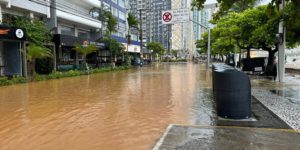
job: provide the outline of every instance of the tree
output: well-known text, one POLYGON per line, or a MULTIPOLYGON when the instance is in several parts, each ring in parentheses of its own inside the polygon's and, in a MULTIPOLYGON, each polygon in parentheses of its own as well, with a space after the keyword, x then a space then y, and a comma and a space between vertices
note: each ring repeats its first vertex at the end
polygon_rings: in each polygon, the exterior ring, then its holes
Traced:
POLYGON ((107 38, 103 38, 99 41, 103 43, 108 43, 108 49, 112 50, 111 51, 111 53, 114 57, 115 58, 124 52, 125 48, 123 44, 118 41, 117 40, 106 37, 107 38))
POLYGON ((40 59, 52 57, 53 56, 50 50, 44 47, 36 45, 37 44, 31 43, 27 48, 27 52, 25 51, 22 52, 26 53, 28 62, 29 69, 28 70, 30 79, 34 81, 35 73, 36 75, 35 70, 36 59, 40 59))
MULTIPOLYGON (((217 0, 219 5, 219 10, 218 12, 214 14, 214 19, 218 19, 224 16, 230 12, 241 12, 249 8, 253 8, 256 4, 258 2, 262 0, 217 0)), ((201 10, 203 8, 203 4, 207 1, 205 0, 192 0, 192 8, 196 8, 199 10, 201 10)))
POLYGON ((177 59, 178 55, 178 50, 171 50, 171 54, 177 59))
POLYGON ((75 51, 83 56, 83 64, 84 68, 83 66, 84 70, 85 70, 89 71, 88 62, 87 64, 86 57, 87 55, 92 53, 96 51, 97 51, 97 50, 96 46, 92 44, 90 45, 86 45, 76 44, 74 49, 75 51))
POLYGON ((164 48, 160 43, 156 42, 151 42, 147 44, 146 48, 152 50, 153 51, 152 54, 155 54, 158 60, 158 57, 164 54, 165 53, 165 49, 164 48))
POLYGON ((10 25, 8 26, 13 26, 26 29, 27 36, 27 40, 31 43, 34 43, 35 45, 42 46, 51 42, 53 36, 52 35, 50 31, 47 27, 44 22, 34 19, 35 20, 30 20, 30 19, 24 16, 15 16, 5 15, 3 19, 3 24, 10 25))
POLYGON ((112 33, 117 32, 116 26, 117 28, 118 21, 113 15, 111 12, 107 11, 106 11, 104 12, 106 25, 107 33, 106 35, 109 40, 109 46, 110 44, 109 48, 111 55, 110 53, 111 57, 110 55, 111 61, 111 67, 114 68, 115 66, 115 56, 113 60, 113 58, 112 39, 112 33))
POLYGON ((132 28, 136 28, 137 30, 139 22, 135 16, 133 14, 129 13, 128 12, 127 23, 128 21, 128 26, 129 26, 127 38, 128 40, 127 44, 128 44, 132 43, 130 42, 131 40, 131 33, 130 33, 132 28))

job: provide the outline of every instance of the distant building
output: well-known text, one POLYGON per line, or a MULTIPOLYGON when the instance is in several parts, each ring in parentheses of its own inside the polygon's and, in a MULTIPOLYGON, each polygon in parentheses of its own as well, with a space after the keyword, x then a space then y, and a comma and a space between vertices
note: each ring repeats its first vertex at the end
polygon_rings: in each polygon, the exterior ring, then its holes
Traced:
POLYGON ((158 42, 162 44, 166 49, 170 46, 171 47, 169 38, 170 39, 171 35, 169 31, 171 30, 171 26, 165 25, 162 24, 161 18, 161 14, 163 10, 170 10, 171 8, 171 0, 129 0, 130 9, 131 13, 135 15, 137 18, 143 22, 142 31, 143 29, 143 42, 147 43, 148 42, 158 42), (140 18, 140 14, 141 12, 141 16, 140 18))

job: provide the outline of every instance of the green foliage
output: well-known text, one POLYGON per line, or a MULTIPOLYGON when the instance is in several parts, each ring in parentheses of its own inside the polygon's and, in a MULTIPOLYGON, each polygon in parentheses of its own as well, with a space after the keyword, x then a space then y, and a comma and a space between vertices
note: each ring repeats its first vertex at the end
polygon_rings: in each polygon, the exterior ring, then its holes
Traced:
MULTIPOLYGON (((74 70, 69 70, 71 71, 61 72, 52 72, 51 74, 47 75, 41 75, 39 74, 35 75, 35 79, 31 81, 44 81, 53 79, 57 79, 70 77, 74 77, 83 75, 87 75, 86 74, 84 71, 74 70)), ((6 77, 0 77, 0 86, 4 86, 23 83, 27 83, 30 81, 24 77, 18 76, 14 76, 10 79, 9 79, 6 77)), ((131 68, 131 66, 119 66, 112 69, 109 67, 92 69, 90 73, 93 74, 107 72, 113 71, 117 71, 126 70, 131 68)))
POLYGON ((0 86, 5 86, 15 84, 27 83, 28 81, 25 77, 17 76, 13 76, 12 79, 8 79, 7 77, 1 77, 0 80, 0 86))
POLYGON ((178 52, 178 50, 171 50, 171 54, 177 58, 178 52))
POLYGON ((30 44, 27 48, 27 58, 30 62, 31 61, 38 58, 47 58, 52 57, 52 55, 51 51, 47 48, 42 46, 38 46, 38 45, 31 43, 33 44, 30 44))
POLYGON ((97 51, 97 50, 96 46, 92 44, 90 45, 82 45, 77 43, 75 46, 74 50, 78 53, 85 57, 89 54, 93 53, 93 52, 97 51))
POLYGON ((127 39, 127 41, 128 39, 127 44, 131 44, 131 36, 130 32, 132 28, 134 28, 138 29, 138 26, 139 22, 135 16, 133 14, 129 13, 128 14, 127 20, 129 28, 128 30, 127 39))
POLYGON ((139 21, 137 19, 132 13, 128 13, 127 21, 130 29, 133 28, 138 28, 139 21))
POLYGON ((22 28, 26 29, 27 35, 27 39, 28 41, 37 45, 41 46, 45 44, 50 43, 52 39, 52 35, 50 31, 47 27, 44 22, 37 20, 32 20, 32 22, 29 18, 22 16, 15 16, 5 15, 3 21, 3 23, 8 25, 22 28))
POLYGON ((53 63, 54 60, 51 58, 47 58, 49 59, 36 59, 36 62, 35 69, 38 74, 47 74, 51 73, 54 68, 53 63))
POLYGON ((111 54, 116 56, 122 54, 124 52, 125 48, 123 44, 116 40, 108 37, 104 38, 99 41, 103 43, 108 43, 109 49, 109 50, 113 53, 111 54))
POLYGON ((169 60, 164 60, 164 62, 174 62, 172 63, 181 62, 188 62, 188 60, 186 59, 171 59, 169 60))
POLYGON ((69 70, 71 71, 63 72, 54 72, 48 75, 47 78, 48 79, 56 79, 70 77, 80 76, 83 72, 76 70, 69 70))
POLYGON ((156 42, 151 42, 147 44, 147 49, 153 50, 153 54, 163 55, 165 53, 165 49, 164 48, 160 43, 156 42))
MULTIPOLYGON (((214 19, 218 19, 226 15, 230 12, 241 12, 249 8, 253 8, 256 4, 258 2, 262 0, 217 0, 219 4, 218 3, 219 11, 215 14, 214 15, 214 19)), ((205 0, 192 0, 192 5, 191 3, 192 9, 196 8, 199 10, 201 10, 203 8, 203 4, 207 1, 205 0)))
POLYGON ((285 8, 284 12, 282 15, 283 19, 284 18, 287 34, 287 46, 292 47, 298 46, 299 45, 300 37, 300 8, 299 10, 300 6, 299 0, 296 4, 296 1, 291 2, 293 3, 288 3, 285 8))
POLYGON ((110 37, 113 32, 117 32, 117 31, 116 27, 117 29, 118 20, 113 15, 110 11, 105 11, 104 13, 106 25, 107 33, 108 31, 108 36, 110 37))

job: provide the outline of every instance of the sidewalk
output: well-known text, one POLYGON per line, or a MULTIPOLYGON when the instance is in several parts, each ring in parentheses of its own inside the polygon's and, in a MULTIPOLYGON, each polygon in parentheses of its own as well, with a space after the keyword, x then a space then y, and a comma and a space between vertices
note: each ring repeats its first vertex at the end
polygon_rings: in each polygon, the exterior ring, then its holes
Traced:
POLYGON ((298 74, 300 74, 300 64, 287 64, 285 65, 286 71, 287 73, 298 74))
POLYGON ((291 127, 296 130, 300 130, 300 92, 299 94, 300 86, 300 78, 298 77, 287 76, 286 79, 285 83, 280 83, 268 80, 254 79, 252 81, 252 95, 257 99, 266 107, 282 120, 288 124, 291 127))
POLYGON ((277 150, 281 150, 285 149, 294 150, 299 149, 300 145, 300 137, 298 133, 288 130, 281 130, 257 128, 230 127, 214 127, 196 126, 174 125, 170 125, 167 129, 163 136, 155 146, 153 150, 196 150, 203 149, 220 150, 222 149, 227 150, 241 150, 239 149, 247 150, 260 149, 277 150))

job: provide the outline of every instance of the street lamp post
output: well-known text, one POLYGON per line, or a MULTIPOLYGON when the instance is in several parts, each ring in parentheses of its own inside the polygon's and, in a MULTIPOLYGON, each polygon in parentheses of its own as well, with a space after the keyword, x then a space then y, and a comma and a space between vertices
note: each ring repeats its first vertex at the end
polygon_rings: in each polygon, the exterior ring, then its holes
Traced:
POLYGON ((140 25, 140 45, 141 53, 141 57, 143 57, 143 26, 142 11, 152 10, 150 9, 140 9, 137 11, 139 11, 140 25))
POLYGON ((197 24, 206 29, 207 31, 208 29, 208 42, 207 57, 207 67, 208 69, 210 65, 210 61, 211 49, 211 29, 208 24, 208 26, 206 26, 201 24, 193 20, 191 20, 192 22, 197 24))
MULTIPOLYGON (((284 82, 285 68, 284 63, 285 65, 285 48, 286 34, 284 25, 284 21, 282 19, 279 24, 279 38, 280 38, 278 46, 279 50, 278 51, 278 65, 277 69, 278 67, 279 82, 284 82)), ((279 8, 281 10, 283 10, 285 6, 285 0, 281 0, 281 2, 279 8)))
POLYGON ((142 19, 143 21, 142 16, 142 10, 144 9, 139 9, 140 23, 140 49, 142 59, 143 57, 143 22, 142 19))

